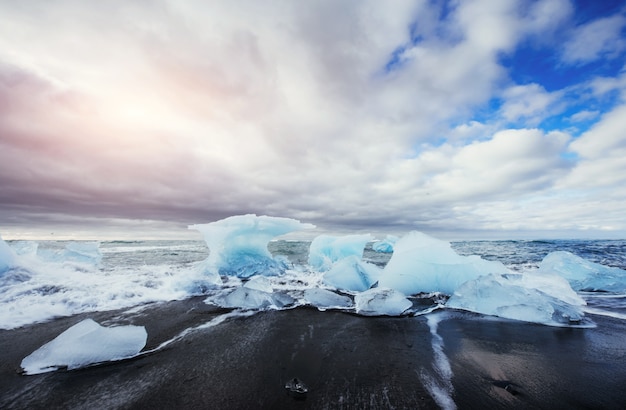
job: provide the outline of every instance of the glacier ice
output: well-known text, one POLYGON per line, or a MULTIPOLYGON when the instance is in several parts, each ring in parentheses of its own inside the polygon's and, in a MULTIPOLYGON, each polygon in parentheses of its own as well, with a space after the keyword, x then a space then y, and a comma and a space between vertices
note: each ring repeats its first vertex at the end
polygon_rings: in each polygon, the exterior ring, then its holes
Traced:
POLYGON ((356 255, 351 255, 334 263, 330 269, 324 273, 323 278, 324 283, 338 289, 354 291, 364 291, 368 289, 378 281, 381 273, 381 269, 374 265, 363 261, 356 255))
POLYGON ((412 307, 412 302, 407 299, 404 294, 395 290, 386 288, 373 288, 364 292, 358 293, 355 297, 355 303, 356 313, 367 316, 397 316, 402 314, 408 309, 412 307))
POLYGON ((384 240, 377 241, 372 244, 372 249, 377 252, 386 253, 392 253, 394 250, 394 246, 396 242, 397 242, 399 238, 395 236, 391 235, 387 235, 384 240))
POLYGON ((268 292, 243 286, 237 288, 228 294, 214 299, 209 298, 205 301, 208 303, 213 303, 221 307, 229 308, 252 309, 283 308, 296 302, 292 297, 286 294, 277 292, 268 292))
POLYGON ((10 269, 14 265, 15 261, 15 254, 13 250, 9 246, 0 236, 0 275, 1 275, 10 269))
POLYGON ((259 274, 269 276, 282 274, 287 267, 284 259, 273 258, 267 247, 270 240, 281 235, 300 230, 314 228, 312 224, 305 224, 293 219, 250 214, 234 216, 213 223, 190 225, 189 229, 198 230, 203 236, 210 250, 209 257, 198 266, 203 272, 217 280, 216 275, 229 275, 246 278, 259 274))
POLYGON ((407 295, 422 293, 440 292, 451 295, 459 286, 465 282, 490 273, 508 273, 509 271, 502 263, 498 262, 485 260, 476 255, 468 256, 462 256, 456 253, 448 242, 433 238, 420 232, 413 231, 397 241, 395 245, 393 255, 384 269, 379 281, 379 286, 395 289, 407 295))
POLYGON ((103 327, 91 319, 85 319, 62 333, 53 340, 47 343, 22 360, 21 366, 25 373, 30 375, 48 372, 64 368, 71 370, 102 362, 119 360, 135 356, 145 347, 147 339, 147 332, 143 326, 131 326, 103 327))
POLYGON ((566 251, 556 251, 548 254, 541 262, 539 268, 539 272, 546 274, 557 274, 568 280, 572 287, 577 290, 584 291, 595 291, 622 292, 626 291, 626 270, 615 267, 611 267, 592 262, 566 251))
POLYGON ((328 235, 320 235, 315 238, 310 245, 308 263, 314 269, 322 272, 327 271, 332 267, 334 263, 349 256, 357 256, 360 260, 363 256, 364 249, 366 244, 374 238, 369 234, 363 234, 361 235, 348 235, 339 237, 328 235))
POLYGON ((490 274, 468 281, 461 285, 452 295, 446 303, 446 307, 458 309, 510 319, 556 326, 569 325, 579 325, 584 318, 584 300, 574 293, 565 280, 555 275, 546 278, 539 275, 511 274, 502 275, 490 274))
POLYGON ((339 309, 351 307, 353 303, 350 297, 338 294, 329 290, 320 288, 309 288, 304 291, 304 300, 309 304, 320 309, 339 309))

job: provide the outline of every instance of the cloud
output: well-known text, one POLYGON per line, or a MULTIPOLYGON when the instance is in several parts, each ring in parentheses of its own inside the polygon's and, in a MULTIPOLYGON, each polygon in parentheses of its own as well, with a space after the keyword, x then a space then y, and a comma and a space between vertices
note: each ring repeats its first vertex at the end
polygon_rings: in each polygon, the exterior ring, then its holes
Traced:
MULTIPOLYGON (((584 133, 577 141, 564 131, 536 129, 545 118, 566 109, 565 90, 548 91, 543 83, 515 84, 500 61, 502 53, 511 53, 530 37, 554 32, 554 25, 565 25, 574 11, 569 2, 546 0, 531 3, 480 0, 464 2, 403 1, 390 4, 376 1, 295 3, 238 1, 211 3, 196 1, 156 1, 146 8, 141 2, 91 3, 67 0, 53 3, 25 1, 13 6, 0 5, 5 22, 0 29, 0 229, 50 221, 56 228, 65 217, 73 227, 77 219, 139 228, 136 223, 123 224, 121 220, 147 220, 157 228, 213 220, 234 214, 251 212, 299 218, 328 228, 477 229, 520 226, 510 209, 527 209, 541 228, 541 215, 551 212, 542 198, 558 197, 556 183, 568 190, 568 178, 586 167, 597 166, 597 154, 621 146, 604 129, 617 129, 619 121, 597 109, 599 122, 589 135, 604 135, 602 144, 584 133), (568 147, 582 159, 579 165, 565 159, 568 147), (494 99, 502 104, 492 109, 494 99)), ((598 95, 620 89, 615 77, 597 78, 590 87, 598 95)), ((609 31, 597 28, 594 58, 603 57, 611 40, 609 31)), ((555 229, 572 225, 553 216, 555 229)))
POLYGON ((619 56, 626 46, 626 43, 620 34, 626 24, 626 17, 622 15, 617 15, 594 20, 578 27, 574 30, 569 40, 564 45, 562 51, 562 59, 565 63, 572 64, 584 64, 595 60, 602 56, 609 59, 615 58, 619 56))

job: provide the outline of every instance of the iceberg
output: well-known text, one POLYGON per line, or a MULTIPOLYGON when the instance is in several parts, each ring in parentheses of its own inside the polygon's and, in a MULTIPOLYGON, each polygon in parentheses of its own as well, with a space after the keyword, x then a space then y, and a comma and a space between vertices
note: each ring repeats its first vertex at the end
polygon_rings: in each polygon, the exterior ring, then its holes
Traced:
POLYGON ((503 274, 510 272, 502 263, 498 262, 485 260, 476 255, 468 256, 462 256, 456 253, 448 242, 436 239, 417 231, 413 231, 400 239, 395 245, 393 255, 384 269, 379 281, 379 287, 395 289, 407 295, 438 292, 450 295, 463 283, 491 273, 503 274))
POLYGON ((355 296, 355 306, 357 314, 368 316, 398 316, 402 314, 407 310, 412 307, 412 302, 407 299, 404 294, 395 290, 386 288, 373 288, 355 296))
POLYGON ((62 333, 53 340, 47 343, 22 360, 21 366, 25 374, 32 375, 63 369, 71 370, 103 362, 121 360, 135 356, 145 347, 147 339, 147 332, 143 326, 135 326, 103 327, 91 319, 85 319, 62 333))
POLYGON ((466 282, 455 291, 446 303, 446 307, 509 319, 555 326, 572 325, 580 325, 584 318, 584 300, 577 295, 562 278, 554 275, 550 277, 541 277, 537 275, 511 274, 507 275, 488 274, 466 282))
POLYGON ((270 240, 278 236, 295 231, 314 228, 314 225, 302 223, 293 219, 249 214, 230 217, 213 223, 190 225, 189 229, 197 230, 202 234, 210 252, 208 258, 198 266, 202 272, 214 278, 218 275, 228 275, 246 278, 256 275, 272 276, 281 274, 288 268, 284 259, 273 258, 267 247, 270 240))
POLYGON ((361 235, 350 235, 338 237, 327 235, 320 235, 315 238, 310 245, 308 263, 314 269, 323 272, 330 270, 334 263, 344 258, 351 256, 357 256, 360 260, 363 256, 364 249, 366 244, 374 238, 369 234, 361 235))
POLYGON ((387 235, 384 240, 377 241, 372 244, 372 248, 375 252, 386 253, 392 253, 394 250, 394 246, 396 242, 397 242, 399 238, 395 236, 391 235, 387 235))
POLYGON ((350 297, 341 295, 326 289, 318 288, 309 288, 304 291, 304 298, 305 302, 321 310, 330 309, 342 309, 351 307, 353 303, 350 297))
POLYGON ((366 290, 373 286, 378 280, 381 274, 381 269, 376 266, 363 261, 358 256, 352 255, 342 259, 335 263, 323 276, 323 282, 338 289, 361 292, 366 290))
POLYGON ((546 274, 558 274, 567 280, 574 289, 581 291, 598 291, 617 292, 622 293, 626 291, 626 270, 615 267, 611 267, 592 262, 566 251, 556 251, 548 254, 541 262, 539 268, 539 272, 546 274))
POLYGON ((0 275, 4 274, 7 271, 14 266, 15 262, 15 254, 13 250, 9 246, 0 235, 0 275))

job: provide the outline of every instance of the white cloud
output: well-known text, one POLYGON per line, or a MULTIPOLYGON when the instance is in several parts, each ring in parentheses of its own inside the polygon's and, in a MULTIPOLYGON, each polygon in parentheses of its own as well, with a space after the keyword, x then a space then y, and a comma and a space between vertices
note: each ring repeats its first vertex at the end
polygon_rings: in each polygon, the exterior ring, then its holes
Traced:
POLYGON ((536 126, 544 119, 549 116, 554 114, 555 109, 558 110, 554 105, 562 94, 562 92, 547 92, 540 84, 515 85, 510 87, 503 91, 502 95, 504 100, 500 110, 502 116, 506 121, 513 122, 522 120, 530 126, 536 126))
POLYGON ((597 59, 601 56, 608 58, 614 58, 618 57, 620 52, 626 47, 626 43, 620 33, 626 24, 626 18, 622 14, 608 17, 595 20, 576 28, 573 32, 569 41, 564 44, 562 54, 562 60, 568 64, 586 63, 597 59))

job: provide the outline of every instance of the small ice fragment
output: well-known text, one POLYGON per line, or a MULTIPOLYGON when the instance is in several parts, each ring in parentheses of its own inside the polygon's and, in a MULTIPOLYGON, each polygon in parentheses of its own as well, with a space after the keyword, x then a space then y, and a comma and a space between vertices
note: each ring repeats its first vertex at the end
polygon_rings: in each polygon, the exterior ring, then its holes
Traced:
POLYGON ((133 326, 103 327, 91 319, 85 319, 62 333, 53 340, 47 343, 22 360, 21 366, 25 373, 30 375, 54 371, 62 368, 75 369, 102 362, 119 360, 135 356, 145 347, 147 339, 147 332, 143 326, 133 326))
POLYGON ((340 295, 329 290, 318 288, 309 288, 304 291, 304 298, 306 302, 320 309, 343 308, 347 308, 352 306, 352 300, 347 296, 340 295))
POLYGON ((236 289, 227 295, 214 301, 218 306, 229 308, 256 309, 277 308, 281 308, 294 303, 294 299, 290 295, 279 293, 272 293, 243 286, 236 289))
POLYGON ((381 288, 373 288, 355 295, 356 313, 367 316, 396 316, 400 315, 412 306, 412 302, 407 299, 404 294, 393 289, 381 288))

